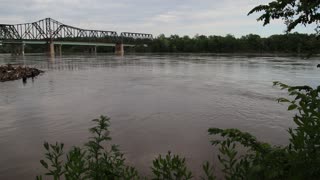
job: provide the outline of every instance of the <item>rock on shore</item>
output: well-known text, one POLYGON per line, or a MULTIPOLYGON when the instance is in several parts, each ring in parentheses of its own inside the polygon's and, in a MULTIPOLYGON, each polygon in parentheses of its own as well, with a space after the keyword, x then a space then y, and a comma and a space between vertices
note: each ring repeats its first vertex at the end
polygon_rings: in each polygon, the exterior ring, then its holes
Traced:
POLYGON ((33 78, 44 72, 38 69, 24 66, 18 65, 13 65, 10 64, 6 65, 1 65, 0 68, 0 82, 16 80, 21 79, 25 80, 28 78, 33 78))

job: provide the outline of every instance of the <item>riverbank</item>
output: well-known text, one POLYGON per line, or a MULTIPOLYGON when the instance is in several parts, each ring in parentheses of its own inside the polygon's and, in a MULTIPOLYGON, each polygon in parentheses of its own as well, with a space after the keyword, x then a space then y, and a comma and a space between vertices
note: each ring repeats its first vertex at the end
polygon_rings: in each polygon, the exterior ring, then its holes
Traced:
POLYGON ((11 81, 21 79, 25 80, 28 78, 33 78, 39 75, 44 72, 44 71, 34 68, 19 65, 15 65, 9 64, 7 65, 1 65, 0 68, 0 82, 11 81))

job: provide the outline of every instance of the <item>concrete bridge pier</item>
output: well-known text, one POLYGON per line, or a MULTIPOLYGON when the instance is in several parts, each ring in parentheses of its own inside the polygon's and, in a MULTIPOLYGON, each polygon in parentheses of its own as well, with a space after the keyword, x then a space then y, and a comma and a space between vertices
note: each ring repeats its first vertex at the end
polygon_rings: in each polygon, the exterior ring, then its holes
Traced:
POLYGON ((94 48, 94 53, 96 56, 97 52, 97 46, 94 46, 93 50, 94 48))
POLYGON ((120 44, 116 44, 115 49, 115 54, 121 56, 125 55, 124 54, 124 47, 123 43, 118 43, 120 44))
POLYGON ((20 55, 24 56, 25 54, 25 45, 26 44, 22 43, 20 49, 20 55))
POLYGON ((14 46, 13 44, 11 54, 14 55, 20 55, 24 56, 25 52, 25 44, 23 43, 15 45, 14 46))
POLYGON ((94 54, 95 56, 97 53, 97 46, 94 46, 89 49, 90 53, 94 54))
POLYGON ((60 56, 62 56, 62 46, 63 45, 59 44, 55 46, 55 54, 56 54, 60 56))
POLYGON ((56 56, 55 55, 55 48, 54 44, 52 40, 51 39, 48 43, 48 55, 52 57, 56 56))
POLYGON ((97 46, 90 46, 87 48, 87 52, 91 54, 97 54, 97 46))

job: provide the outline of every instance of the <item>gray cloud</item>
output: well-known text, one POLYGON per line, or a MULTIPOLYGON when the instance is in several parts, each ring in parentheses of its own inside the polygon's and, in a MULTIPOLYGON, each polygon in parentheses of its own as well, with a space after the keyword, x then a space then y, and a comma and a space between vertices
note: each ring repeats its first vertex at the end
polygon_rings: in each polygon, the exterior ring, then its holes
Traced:
MULTIPOLYGON (((156 35, 163 33, 167 35, 173 34, 186 35, 204 34, 209 35, 213 34, 222 35, 230 33, 238 36, 251 33, 255 33, 265 36, 275 33, 282 33, 285 27, 281 23, 277 22, 265 28, 255 21, 256 16, 247 17, 247 12, 257 4, 267 2, 268 0, 253 1, 251 0, 241 0, 237 1, 231 0, 134 0, 70 0, 0 0, 0 23, 17 23, 32 22, 47 17, 51 17, 64 23, 84 28, 123 31, 128 31, 152 33, 156 35)), ((307 32, 312 32, 312 28, 299 30, 307 32)))

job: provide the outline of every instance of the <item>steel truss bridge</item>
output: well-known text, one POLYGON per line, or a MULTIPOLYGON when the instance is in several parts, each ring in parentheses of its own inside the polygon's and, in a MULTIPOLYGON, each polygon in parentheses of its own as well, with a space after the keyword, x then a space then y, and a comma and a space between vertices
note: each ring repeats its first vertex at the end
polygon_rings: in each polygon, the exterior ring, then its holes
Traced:
POLYGON ((23 45, 20 48, 21 54, 24 54, 24 48, 25 44, 48 44, 48 49, 50 54, 52 55, 56 52, 61 52, 61 45, 81 45, 94 47, 94 51, 96 52, 96 46, 114 46, 117 54, 124 54, 124 46, 134 46, 138 44, 147 44, 153 40, 152 34, 139 33, 127 32, 123 32, 119 34, 114 31, 91 30, 84 29, 64 24, 50 18, 46 18, 32 23, 16 24, 0 24, 0 44, 19 44, 23 45))

